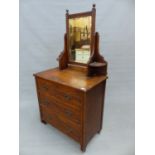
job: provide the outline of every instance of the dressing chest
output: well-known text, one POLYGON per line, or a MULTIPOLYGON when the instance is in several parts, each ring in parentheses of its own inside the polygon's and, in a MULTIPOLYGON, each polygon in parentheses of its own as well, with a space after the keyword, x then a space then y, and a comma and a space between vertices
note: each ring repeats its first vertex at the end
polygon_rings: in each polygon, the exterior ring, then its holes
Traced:
POLYGON ((95 134, 100 132, 102 128, 102 123, 104 104, 104 100, 105 90, 107 75, 107 63, 104 59, 99 53, 99 34, 96 32, 95 34, 95 22, 96 10, 94 4, 92 10, 88 12, 79 13, 75 14, 69 14, 68 9, 66 12, 66 32, 64 36, 64 49, 58 57, 59 65, 57 68, 50 69, 34 74, 35 78, 39 105, 41 122, 45 124, 48 123, 50 124, 64 133, 75 140, 80 143, 82 152, 83 150, 84 152, 88 143, 95 134))

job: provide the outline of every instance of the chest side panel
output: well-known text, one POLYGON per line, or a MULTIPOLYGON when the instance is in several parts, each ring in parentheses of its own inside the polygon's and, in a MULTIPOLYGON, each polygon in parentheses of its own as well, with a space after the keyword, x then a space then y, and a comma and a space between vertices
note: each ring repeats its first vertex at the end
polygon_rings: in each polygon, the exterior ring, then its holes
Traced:
POLYGON ((104 81, 102 82, 86 93, 85 100, 85 105, 84 110, 85 108, 84 115, 84 123, 85 125, 84 130, 85 136, 84 138, 86 145, 90 140, 96 133, 100 131, 102 124, 102 117, 103 113, 104 101, 105 85, 106 81, 104 81))

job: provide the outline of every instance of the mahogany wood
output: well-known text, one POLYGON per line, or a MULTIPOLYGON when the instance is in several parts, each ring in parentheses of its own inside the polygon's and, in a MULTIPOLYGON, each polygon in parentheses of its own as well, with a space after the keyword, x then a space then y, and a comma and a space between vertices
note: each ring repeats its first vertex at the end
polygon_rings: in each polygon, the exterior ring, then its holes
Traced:
POLYGON ((61 53, 58 59, 57 59, 59 62, 59 68, 60 70, 65 69, 68 67, 68 64, 73 64, 80 66, 87 66, 87 68, 88 68, 86 73, 88 76, 101 75, 106 75, 107 73, 107 63, 104 59, 104 57, 99 54, 99 34, 97 31, 95 34, 95 27, 96 15, 96 11, 95 4, 93 4, 93 6, 92 11, 87 12, 83 12, 75 14, 69 14, 69 12, 70 11, 66 10, 66 33, 64 39, 64 49, 61 53), (86 16, 90 16, 92 17, 92 21, 91 38, 91 55, 89 60, 88 63, 80 63, 72 61, 69 60, 69 19, 74 18, 80 17, 84 17, 86 16), (94 65, 96 66, 91 65, 95 62, 102 63, 105 65, 94 65))
POLYGON ((45 124, 48 123, 55 127, 75 140, 81 144, 81 151, 85 151, 87 145, 91 138, 97 133, 101 130, 102 124, 102 118, 104 102, 105 83, 106 83, 107 76, 98 76, 90 77, 86 76, 85 71, 81 70, 77 70, 72 68, 68 68, 64 70, 59 70, 59 68, 49 69, 49 70, 34 74, 36 82, 37 91, 39 104, 40 114, 41 121, 45 124))
POLYGON ((64 37, 64 50, 62 51, 57 59, 59 62, 59 68, 60 70, 64 69, 68 67, 68 58, 67 45, 67 34, 65 34, 64 37))
POLYGON ((36 83, 36 87, 39 105, 40 115, 41 122, 45 124, 48 123, 59 130, 75 140, 81 145, 81 150, 85 151, 87 145, 91 139, 96 133, 100 133, 102 128, 105 90, 106 85, 107 73, 107 63, 104 59, 99 53, 99 34, 96 32, 95 34, 95 24, 96 12, 95 5, 93 5, 92 11, 82 13, 74 14, 69 14, 68 9, 66 12, 66 32, 64 36, 64 48, 63 50, 57 59, 59 62, 59 67, 51 69, 38 73, 34 74, 36 83), (68 22, 69 18, 73 18, 78 17, 87 16, 92 15, 92 31, 91 52, 91 56, 87 64, 76 63, 74 62, 70 62, 69 60, 68 33, 68 22))
POLYGON ((99 75, 107 75, 107 63, 104 59, 104 57, 100 55, 99 50, 99 34, 97 31, 95 34, 95 45, 93 54, 92 54, 88 63, 88 73, 87 71, 88 75, 87 73, 88 76, 99 75))

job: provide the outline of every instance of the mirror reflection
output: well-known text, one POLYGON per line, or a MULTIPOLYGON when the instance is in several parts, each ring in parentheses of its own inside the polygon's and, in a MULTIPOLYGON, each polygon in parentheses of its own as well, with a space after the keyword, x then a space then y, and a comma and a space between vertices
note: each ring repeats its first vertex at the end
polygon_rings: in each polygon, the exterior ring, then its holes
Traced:
POLYGON ((91 20, 91 16, 86 16, 88 17, 73 18, 69 19, 69 57, 70 61, 72 61, 82 63, 87 63, 90 57, 91 51, 91 20))

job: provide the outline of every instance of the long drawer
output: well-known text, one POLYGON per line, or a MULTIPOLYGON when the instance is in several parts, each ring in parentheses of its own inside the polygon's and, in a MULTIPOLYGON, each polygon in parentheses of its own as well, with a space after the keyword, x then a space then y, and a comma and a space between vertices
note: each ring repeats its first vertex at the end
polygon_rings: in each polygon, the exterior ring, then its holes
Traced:
POLYGON ((51 98, 50 97, 50 96, 46 94, 45 96, 45 94, 43 95, 42 93, 41 97, 40 104, 46 107, 51 111, 52 111, 73 122, 79 125, 81 124, 81 112, 76 110, 77 109, 70 108, 67 106, 66 106, 63 104, 57 102, 51 98))
POLYGON ((77 141, 80 142, 81 132, 80 132, 81 127, 75 124, 74 124, 66 119, 60 115, 56 113, 53 111, 51 111, 46 107, 42 105, 41 104, 42 118, 43 120, 60 130, 64 133, 71 137, 77 141))
POLYGON ((45 94, 47 94, 51 98, 56 101, 62 104, 65 104, 67 106, 72 107, 78 110, 80 110, 82 103, 83 98, 83 94, 79 91, 75 89, 70 88, 66 86, 44 80, 40 78, 37 79, 38 86, 38 90, 40 95, 45 94))

